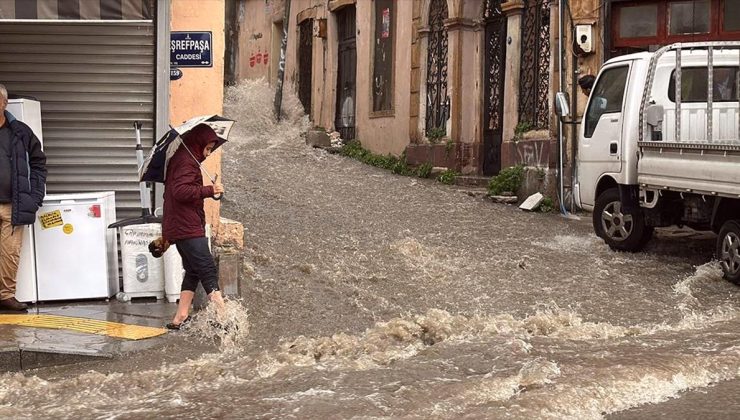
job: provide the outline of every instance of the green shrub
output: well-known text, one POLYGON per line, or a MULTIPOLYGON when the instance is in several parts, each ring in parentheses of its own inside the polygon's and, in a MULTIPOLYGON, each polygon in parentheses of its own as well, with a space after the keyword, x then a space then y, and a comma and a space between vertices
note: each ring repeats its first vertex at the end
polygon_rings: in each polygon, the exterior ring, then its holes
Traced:
POLYGON ((429 178, 430 175, 433 168, 432 164, 428 163, 424 163, 416 168, 415 175, 420 178, 429 178))
POLYGON ((358 140, 353 140, 343 145, 339 154, 349 157, 360 160, 364 160, 365 156, 370 153, 366 149, 362 148, 361 144, 358 140))
POLYGON ((504 192, 509 192, 516 193, 522 184, 524 177, 524 166, 522 165, 515 166, 503 169, 498 175, 492 178, 488 185, 489 195, 499 195, 504 192))
POLYGON ((550 197, 545 197, 540 204, 537 210, 540 212, 545 213, 549 213, 554 211, 555 209, 555 205, 553 201, 550 197))
POLYGON ((438 181, 444 184, 446 184, 450 185, 454 184, 458 174, 456 171, 449 169, 440 174, 437 178, 438 181))
POLYGON ((374 154, 362 147, 360 142, 355 140, 343 145, 340 153, 341 155, 356 159, 366 164, 377 167, 393 171, 394 173, 402 175, 410 175, 414 172, 408 166, 404 155, 399 158, 389 154, 385 156, 374 154))

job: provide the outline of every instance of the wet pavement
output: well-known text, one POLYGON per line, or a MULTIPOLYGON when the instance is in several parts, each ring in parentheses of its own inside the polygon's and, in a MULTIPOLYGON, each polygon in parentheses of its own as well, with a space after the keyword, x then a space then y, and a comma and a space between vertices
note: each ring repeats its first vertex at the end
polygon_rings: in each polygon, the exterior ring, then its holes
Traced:
MULTIPOLYGON (((0 325, 0 352, 4 353, 0 360, 0 372, 32 369, 50 366, 59 366, 74 363, 93 361, 98 358, 109 359, 129 353, 143 351, 163 344, 167 340, 164 336, 141 340, 122 340, 102 335, 90 334, 60 329, 32 328, 14 325, 0 325)), ((170 320, 176 309, 176 305, 163 302, 121 303, 114 300, 108 302, 73 302, 58 304, 46 304, 32 305, 27 312, 31 315, 55 315, 91 319, 143 326, 161 327, 170 320)))
POLYGON ((269 118, 271 91, 256 82, 230 91, 226 113, 239 121, 225 150, 223 215, 245 224, 245 241, 242 309, 234 303, 226 314, 232 325, 217 336, 209 335, 207 316, 190 330, 167 335, 164 347, 132 353, 125 363, 120 359, 27 374, 5 375, 0 382, 0 417, 24 417, 39 410, 54 418, 149 418, 153 417, 256 418, 656 418, 730 418, 736 413, 740 371, 740 289, 722 279, 717 264, 711 262, 714 236, 685 230, 662 230, 642 254, 615 253, 594 236, 587 216, 575 222, 552 214, 525 213, 429 180, 402 177, 306 146, 299 134, 310 126, 300 115, 295 97, 285 100, 289 114, 279 126, 269 118))

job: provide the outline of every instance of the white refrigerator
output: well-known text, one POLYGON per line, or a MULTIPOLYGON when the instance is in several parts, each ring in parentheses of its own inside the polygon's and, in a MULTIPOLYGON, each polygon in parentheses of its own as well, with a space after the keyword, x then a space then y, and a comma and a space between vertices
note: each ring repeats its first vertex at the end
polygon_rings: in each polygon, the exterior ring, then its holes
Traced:
MULTIPOLYGON (((32 224, 15 230, 23 235, 21 252, 16 280, 16 299, 22 302, 37 302, 36 275, 33 229, 32 224)), ((40 104, 38 101, 27 99, 9 99, 7 109, 14 117, 28 125, 39 139, 43 145, 43 137, 40 104)))
POLYGON ((38 300, 43 301, 108 298, 119 292, 120 286, 118 271, 118 247, 115 229, 108 229, 108 225, 116 221, 115 206, 115 192, 104 192, 46 195, 43 206, 37 212, 37 219, 34 226, 38 300))

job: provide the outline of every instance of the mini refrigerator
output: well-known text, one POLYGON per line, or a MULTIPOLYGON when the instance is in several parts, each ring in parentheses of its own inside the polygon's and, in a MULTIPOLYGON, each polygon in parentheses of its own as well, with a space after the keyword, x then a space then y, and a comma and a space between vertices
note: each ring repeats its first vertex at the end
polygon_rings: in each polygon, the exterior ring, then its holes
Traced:
MULTIPOLYGON (((33 226, 24 226, 21 228, 16 228, 16 231, 20 230, 23 236, 20 257, 16 279, 16 299, 22 302, 36 302, 37 298, 35 257, 34 252, 34 245, 33 226)), ((14 117, 28 125, 41 142, 43 148, 43 138, 40 103, 37 101, 29 99, 9 99, 7 109, 14 117)))
POLYGON ((103 192, 47 195, 42 206, 37 213, 37 218, 34 226, 36 267, 38 300, 43 301, 108 298, 118 293, 120 286, 118 272, 118 247, 115 229, 108 229, 108 225, 116 221, 115 206, 115 192, 103 192))

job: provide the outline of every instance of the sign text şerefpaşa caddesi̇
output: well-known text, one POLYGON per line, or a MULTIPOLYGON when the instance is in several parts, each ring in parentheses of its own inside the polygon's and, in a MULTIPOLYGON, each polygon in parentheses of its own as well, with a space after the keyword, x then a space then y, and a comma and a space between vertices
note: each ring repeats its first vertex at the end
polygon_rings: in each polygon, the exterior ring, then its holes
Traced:
POLYGON ((171 32, 170 54, 170 65, 173 67, 212 67, 212 32, 171 32))

